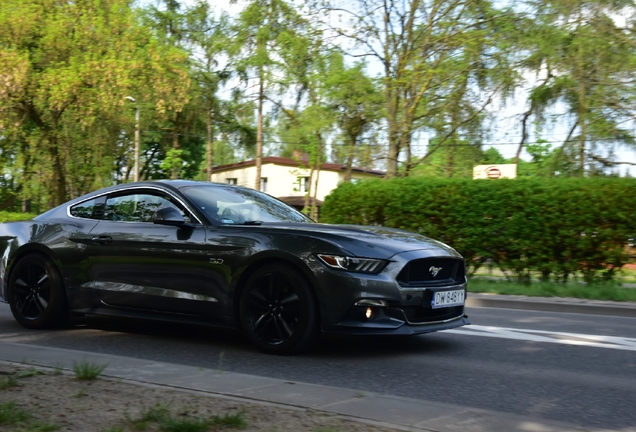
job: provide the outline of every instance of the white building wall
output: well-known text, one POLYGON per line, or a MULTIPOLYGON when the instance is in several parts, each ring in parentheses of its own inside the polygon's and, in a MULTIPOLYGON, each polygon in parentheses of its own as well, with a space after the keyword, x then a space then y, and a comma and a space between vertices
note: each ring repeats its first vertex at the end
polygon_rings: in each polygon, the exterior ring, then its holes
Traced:
MULTIPOLYGON (((305 194, 298 180, 299 177, 309 177, 310 169, 275 164, 273 163, 267 163, 262 165, 261 170, 261 178, 267 178, 266 193, 276 197, 295 196, 304 196, 305 194)), ((229 170, 225 170, 221 172, 213 172, 212 177, 212 182, 227 183, 229 179, 236 179, 236 184, 252 188, 254 187, 256 172, 255 166, 250 166, 229 170)), ((325 170, 321 170, 319 175, 317 199, 323 201, 327 195, 343 181, 345 172, 325 170)), ((368 178, 375 178, 375 176, 367 174, 354 173, 353 178, 361 179, 368 178)))

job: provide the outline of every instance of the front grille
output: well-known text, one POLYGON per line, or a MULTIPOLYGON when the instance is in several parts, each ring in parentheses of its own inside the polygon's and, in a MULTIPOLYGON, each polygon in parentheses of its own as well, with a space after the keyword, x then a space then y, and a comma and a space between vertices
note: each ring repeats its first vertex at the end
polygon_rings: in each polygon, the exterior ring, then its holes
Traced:
POLYGON ((408 263, 399 274, 397 278, 398 282, 402 285, 409 286, 436 286, 461 284, 465 282, 465 268, 463 259, 458 258, 440 257, 429 258, 414 260, 408 263))

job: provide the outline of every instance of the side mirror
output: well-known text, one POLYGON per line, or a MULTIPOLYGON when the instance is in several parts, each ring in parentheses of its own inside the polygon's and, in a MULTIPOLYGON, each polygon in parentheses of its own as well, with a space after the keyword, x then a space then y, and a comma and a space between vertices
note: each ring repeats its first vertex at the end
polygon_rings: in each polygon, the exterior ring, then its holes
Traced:
POLYGON ((171 207, 161 209, 154 213, 152 220, 153 223, 158 224, 174 226, 183 226, 186 222, 180 211, 171 207))

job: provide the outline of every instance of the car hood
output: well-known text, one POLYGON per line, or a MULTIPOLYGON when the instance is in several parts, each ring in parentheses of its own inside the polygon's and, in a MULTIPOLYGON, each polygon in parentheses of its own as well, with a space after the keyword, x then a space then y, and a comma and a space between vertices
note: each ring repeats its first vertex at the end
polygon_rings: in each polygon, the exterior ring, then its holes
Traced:
POLYGON ((435 255, 460 256, 454 249, 445 244, 422 235, 407 231, 377 226, 344 225, 283 223, 270 224, 290 230, 302 231, 302 234, 327 241, 340 247, 355 256, 387 259, 396 254, 418 250, 429 250, 436 251, 435 255))

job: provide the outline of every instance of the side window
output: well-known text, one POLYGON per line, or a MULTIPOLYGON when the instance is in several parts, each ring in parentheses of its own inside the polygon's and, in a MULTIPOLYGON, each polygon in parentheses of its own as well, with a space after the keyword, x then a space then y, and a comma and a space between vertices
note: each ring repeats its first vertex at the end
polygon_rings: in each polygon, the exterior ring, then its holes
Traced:
POLYGON ((185 216, 183 210, 173 203, 167 198, 162 196, 145 193, 137 193, 133 194, 128 194, 109 197, 106 201, 103 219, 115 221, 136 222, 151 222, 155 212, 161 209, 171 207, 177 209, 185 216))
POLYGON ((71 207, 69 211, 72 216, 80 218, 95 219, 99 218, 98 210, 100 209, 103 204, 103 198, 98 198, 82 202, 71 207))

